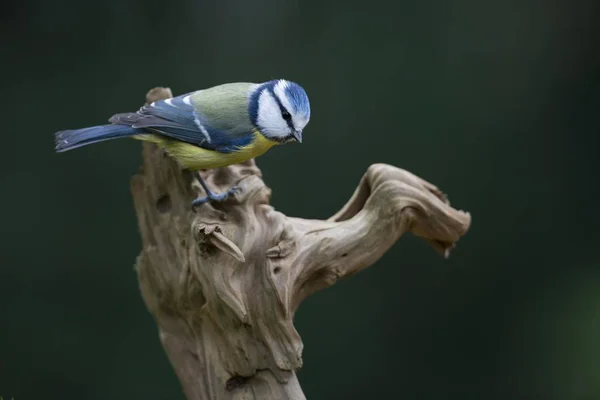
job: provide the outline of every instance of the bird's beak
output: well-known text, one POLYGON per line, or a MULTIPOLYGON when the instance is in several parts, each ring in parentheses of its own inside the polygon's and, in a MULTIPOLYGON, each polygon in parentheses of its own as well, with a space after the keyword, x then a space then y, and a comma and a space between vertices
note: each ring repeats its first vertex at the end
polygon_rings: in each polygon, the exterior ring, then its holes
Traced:
POLYGON ((302 130, 294 130, 293 134, 292 134, 294 138, 297 142, 302 143, 302 130))

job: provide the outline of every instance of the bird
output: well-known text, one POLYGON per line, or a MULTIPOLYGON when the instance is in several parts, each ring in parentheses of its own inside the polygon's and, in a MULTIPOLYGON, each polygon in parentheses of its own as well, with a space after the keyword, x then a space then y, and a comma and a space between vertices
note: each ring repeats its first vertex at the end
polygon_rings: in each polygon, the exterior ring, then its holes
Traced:
POLYGON ((240 190, 236 185, 224 193, 213 193, 197 171, 222 167, 247 161, 263 154, 272 147, 291 142, 303 143, 303 131, 310 119, 310 104, 306 91, 297 83, 282 78, 260 83, 240 82, 223 84, 150 103, 133 112, 115 114, 108 120, 109 124, 55 132, 55 151, 60 153, 84 146, 109 140, 127 137, 154 143, 163 149, 183 167, 192 170, 207 195, 192 201, 192 209, 209 202, 221 202, 240 190))

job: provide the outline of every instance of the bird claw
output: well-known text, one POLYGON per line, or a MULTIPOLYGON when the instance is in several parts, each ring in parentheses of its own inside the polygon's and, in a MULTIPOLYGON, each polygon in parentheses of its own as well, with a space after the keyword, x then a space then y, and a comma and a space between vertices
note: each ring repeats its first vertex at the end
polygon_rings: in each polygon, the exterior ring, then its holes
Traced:
POLYGON ((230 188, 227 192, 217 194, 209 192, 207 197, 199 198, 195 199, 192 203, 192 210, 195 211, 201 205, 210 202, 221 202, 227 200, 231 196, 237 193, 241 193, 241 188, 237 186, 230 188))

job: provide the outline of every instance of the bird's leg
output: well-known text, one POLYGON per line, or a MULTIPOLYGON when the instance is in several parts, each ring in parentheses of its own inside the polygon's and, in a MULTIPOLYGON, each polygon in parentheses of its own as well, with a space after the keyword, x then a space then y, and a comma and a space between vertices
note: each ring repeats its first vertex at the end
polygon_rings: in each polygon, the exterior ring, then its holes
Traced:
POLYGON ((241 190, 237 186, 232 188, 226 192, 217 194, 211 191, 208 187, 206 183, 197 171, 194 174, 207 195, 206 197, 200 198, 195 199, 192 203, 192 208, 195 209, 196 207, 208 202, 217 202, 225 200, 233 194, 241 190))

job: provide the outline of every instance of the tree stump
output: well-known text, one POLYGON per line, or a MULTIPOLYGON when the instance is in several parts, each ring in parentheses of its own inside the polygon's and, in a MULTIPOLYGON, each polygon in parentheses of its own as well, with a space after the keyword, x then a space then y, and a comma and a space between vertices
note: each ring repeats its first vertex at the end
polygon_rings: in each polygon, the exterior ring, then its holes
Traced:
MULTIPOLYGON (((278 400, 305 399, 295 373, 302 365, 303 343, 293 324, 294 313, 301 301, 309 295, 373 264, 406 232, 422 237, 444 256, 448 256, 455 243, 470 227, 470 214, 451 208, 445 196, 433 185, 406 171, 384 164, 376 164, 369 167, 348 203, 336 214, 327 220, 310 220, 285 216, 269 205, 270 191, 254 161, 200 173, 214 191, 222 192, 237 184, 243 190, 223 203, 202 205, 195 213, 190 209, 192 200, 203 193, 196 179, 153 144, 143 143, 143 169, 132 180, 132 190, 143 246, 136 268, 144 301, 157 323, 162 343, 189 400, 237 399, 278 400)), ((170 88, 154 88, 147 95, 147 102, 172 97, 170 88)))

